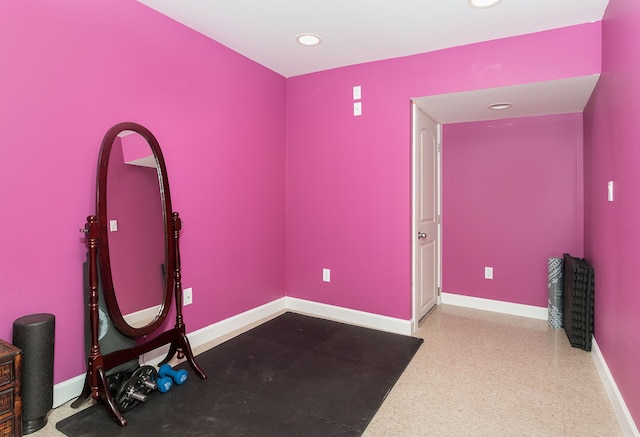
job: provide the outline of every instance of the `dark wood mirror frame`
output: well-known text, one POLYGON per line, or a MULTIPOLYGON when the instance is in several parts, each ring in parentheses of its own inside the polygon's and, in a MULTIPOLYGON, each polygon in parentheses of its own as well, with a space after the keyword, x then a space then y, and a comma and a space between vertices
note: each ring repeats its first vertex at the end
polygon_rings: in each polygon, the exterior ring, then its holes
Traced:
POLYGON ((114 125, 106 134, 103 140, 98 165, 97 188, 97 216, 89 216, 84 230, 88 252, 88 283, 89 320, 91 340, 84 388, 78 399, 71 406, 76 408, 83 404, 90 396, 94 399, 101 399, 105 407, 114 420, 123 427, 128 423, 117 407, 107 381, 107 371, 132 360, 136 360, 143 354, 165 345, 169 345, 169 352, 160 364, 166 363, 177 354, 179 358, 185 357, 197 375, 206 380, 206 375, 196 362, 186 335, 182 312, 182 292, 179 247, 179 236, 182 223, 178 213, 172 211, 167 174, 163 156, 157 140, 149 130, 138 124, 130 122, 114 125), (124 319, 119 308, 115 292, 111 273, 108 238, 109 224, 107 213, 107 174, 109 158, 114 140, 122 131, 133 131, 143 136, 147 141, 156 159, 163 209, 165 229, 165 289, 160 313, 154 321, 144 327, 131 327, 124 319), (113 324, 120 333, 131 338, 138 338, 155 332, 165 320, 171 307, 172 299, 176 304, 176 323, 174 328, 161 333, 152 339, 127 349, 117 350, 103 355, 100 350, 99 335, 99 302, 98 283, 100 279, 103 290, 104 298, 108 314, 113 324))

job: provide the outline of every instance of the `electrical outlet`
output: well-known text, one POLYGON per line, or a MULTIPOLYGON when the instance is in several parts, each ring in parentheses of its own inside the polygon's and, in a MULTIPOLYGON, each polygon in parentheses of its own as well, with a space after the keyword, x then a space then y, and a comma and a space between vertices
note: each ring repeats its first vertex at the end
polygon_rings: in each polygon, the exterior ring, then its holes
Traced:
POLYGON ((493 268, 491 267, 485 267, 485 273, 484 275, 485 279, 493 279, 493 268))
POLYGON ((362 115, 362 103, 359 101, 354 103, 354 116, 358 116, 362 115))
POLYGON ((323 268, 323 281, 326 282, 330 282, 330 269, 323 268))
POLYGON ((193 301, 193 297, 192 288, 188 288, 183 290, 183 306, 191 305, 193 301))

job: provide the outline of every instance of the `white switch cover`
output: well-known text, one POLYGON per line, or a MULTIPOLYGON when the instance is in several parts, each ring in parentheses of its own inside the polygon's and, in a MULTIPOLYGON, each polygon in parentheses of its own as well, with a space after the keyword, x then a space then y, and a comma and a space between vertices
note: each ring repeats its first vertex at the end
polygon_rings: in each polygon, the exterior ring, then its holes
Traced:
POLYGON ((192 288, 187 288, 183 290, 183 306, 191 305, 193 301, 193 297, 192 288))
POLYGON ((360 102, 355 102, 354 105, 354 116, 360 116, 362 113, 362 103, 360 102))
POLYGON ((358 100, 361 99, 361 86, 354 86, 353 89, 353 98, 354 100, 358 100))
POLYGON ((493 268, 491 267, 485 267, 485 276, 484 274, 485 279, 493 279, 493 268))
POLYGON ((608 184, 608 201, 611 202, 614 200, 613 191, 613 181, 609 181, 608 184))
POLYGON ((110 231, 113 232, 117 231, 118 229, 117 224, 117 220, 110 220, 110 231))
POLYGON ((323 268, 323 281, 326 282, 330 282, 330 269, 323 268))

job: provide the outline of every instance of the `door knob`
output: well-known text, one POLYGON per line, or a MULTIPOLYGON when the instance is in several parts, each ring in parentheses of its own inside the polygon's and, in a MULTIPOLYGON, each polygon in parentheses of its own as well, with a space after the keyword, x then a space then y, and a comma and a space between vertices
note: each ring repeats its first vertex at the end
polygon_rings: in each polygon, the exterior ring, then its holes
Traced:
POLYGON ((421 239, 423 239, 427 237, 427 234, 425 233, 420 233, 419 231, 418 236, 418 238, 421 239))

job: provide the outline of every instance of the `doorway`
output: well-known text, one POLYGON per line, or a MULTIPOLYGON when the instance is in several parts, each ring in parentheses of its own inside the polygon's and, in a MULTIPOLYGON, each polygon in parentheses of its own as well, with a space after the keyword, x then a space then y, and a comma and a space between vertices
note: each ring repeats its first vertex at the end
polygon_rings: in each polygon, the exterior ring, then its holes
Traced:
MULTIPOLYGON (((433 195, 437 201, 438 234, 437 249, 434 253, 437 260, 433 263, 436 276, 435 283, 438 288, 436 305, 442 302, 442 233, 441 222, 442 194, 442 126, 446 124, 476 121, 482 121, 545 115, 552 115, 582 112, 599 78, 598 74, 516 85, 412 98, 412 228, 412 331, 415 331, 421 318, 420 299, 424 299, 422 287, 423 279, 418 277, 418 256, 419 238, 424 231, 418 232, 416 212, 419 207, 416 203, 416 188, 423 176, 421 171, 416 152, 416 144, 418 137, 418 114, 423 113, 435 124, 435 136, 438 149, 437 158, 437 180, 433 195), (510 103, 508 112, 492 110, 492 103, 510 103)), ((433 281, 426 286, 430 292, 433 281)))

